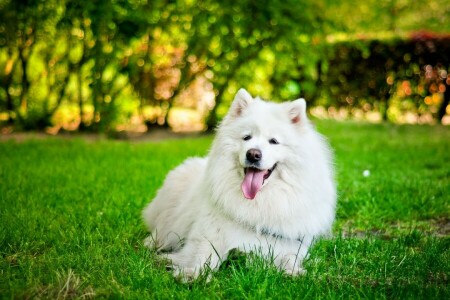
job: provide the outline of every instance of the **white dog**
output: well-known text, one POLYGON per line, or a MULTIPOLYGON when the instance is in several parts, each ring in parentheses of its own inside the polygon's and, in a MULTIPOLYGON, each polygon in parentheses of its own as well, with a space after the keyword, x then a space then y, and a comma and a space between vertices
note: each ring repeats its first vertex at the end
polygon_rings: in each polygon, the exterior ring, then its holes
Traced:
POLYGON ((324 138, 315 131, 306 116, 306 104, 304 99, 279 104, 253 99, 247 91, 240 89, 237 94, 227 115, 219 127, 209 155, 205 158, 191 158, 169 173, 162 187, 155 198, 143 211, 143 217, 151 233, 144 243, 149 247, 156 249, 172 261, 175 275, 187 280, 196 279, 205 266, 215 271, 227 257, 230 250, 237 249, 245 252, 254 251, 273 260, 279 268, 289 274, 295 275, 303 272, 302 263, 314 238, 329 233, 335 216, 336 194, 330 150, 324 138))

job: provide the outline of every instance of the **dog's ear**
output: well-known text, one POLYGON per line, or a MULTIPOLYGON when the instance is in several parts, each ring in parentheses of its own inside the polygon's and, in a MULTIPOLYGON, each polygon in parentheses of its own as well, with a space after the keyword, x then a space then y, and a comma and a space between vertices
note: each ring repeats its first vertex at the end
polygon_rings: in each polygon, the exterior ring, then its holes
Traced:
POLYGON ((242 113, 249 105, 254 100, 252 97, 245 89, 241 88, 237 93, 232 103, 228 114, 233 117, 237 117, 241 115, 242 113))
POLYGON ((300 98, 289 103, 288 114, 290 119, 293 124, 302 124, 307 121, 305 120, 307 119, 306 114, 306 103, 305 99, 301 98, 300 98))

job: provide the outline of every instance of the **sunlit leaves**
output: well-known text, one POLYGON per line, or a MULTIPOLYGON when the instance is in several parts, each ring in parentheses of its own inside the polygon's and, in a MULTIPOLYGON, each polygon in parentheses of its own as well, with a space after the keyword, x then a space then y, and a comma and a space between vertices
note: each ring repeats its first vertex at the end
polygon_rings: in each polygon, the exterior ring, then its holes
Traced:
MULTIPOLYGON (((330 51, 327 46, 342 40, 351 40, 361 50, 362 58, 369 59, 372 54, 359 40, 392 35, 410 30, 425 29, 446 32, 450 29, 448 20, 449 4, 443 0, 421 1, 394 0, 340 1, 325 0, 311 1, 286 0, 282 1, 230 1, 226 3, 215 0, 193 1, 140 0, 64 1, 0 1, 0 75, 3 85, 0 89, 0 108, 9 112, 11 122, 27 119, 26 107, 40 108, 42 118, 47 119, 61 105, 78 106, 80 115, 86 110, 95 109, 93 120, 104 121, 103 114, 113 119, 122 113, 115 99, 126 99, 141 106, 151 106, 165 114, 157 117, 164 123, 173 104, 182 106, 193 101, 184 98, 199 79, 208 79, 208 93, 211 88, 216 96, 214 107, 207 121, 211 127, 217 122, 217 111, 225 111, 238 87, 247 87, 251 93, 280 101, 302 96, 308 99, 320 99, 341 92, 347 66, 338 71, 335 78, 339 84, 330 84, 328 92, 319 86, 329 70, 330 51)), ((409 77, 422 72, 421 67, 406 53, 400 59, 412 67, 401 70, 409 77)), ((358 99, 353 97, 337 100, 329 97, 329 102, 345 105, 358 99)), ((390 74, 382 81, 394 90, 396 74, 390 74)), ((419 87, 416 93, 425 96, 427 88, 419 87)), ((372 80, 367 85, 373 89, 380 85, 372 80)), ((392 59, 388 59, 385 66, 392 64, 392 59)), ((428 97, 425 103, 431 103, 433 99, 428 97)))

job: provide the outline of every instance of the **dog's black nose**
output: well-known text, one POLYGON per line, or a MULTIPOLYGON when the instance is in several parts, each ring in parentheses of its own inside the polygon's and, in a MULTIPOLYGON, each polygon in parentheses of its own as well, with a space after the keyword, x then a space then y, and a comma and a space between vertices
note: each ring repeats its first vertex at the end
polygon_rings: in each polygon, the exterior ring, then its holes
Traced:
POLYGON ((246 156, 247 160, 252 163, 255 163, 261 160, 262 158, 262 154, 260 150, 251 148, 247 151, 246 156))

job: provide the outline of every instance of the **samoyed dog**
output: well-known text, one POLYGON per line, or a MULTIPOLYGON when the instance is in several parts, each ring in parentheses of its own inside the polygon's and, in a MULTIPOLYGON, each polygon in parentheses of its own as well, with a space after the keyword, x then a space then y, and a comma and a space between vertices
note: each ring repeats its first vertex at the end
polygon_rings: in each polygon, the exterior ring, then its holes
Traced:
POLYGON ((174 275, 186 280, 194 280, 206 269, 215 271, 227 257, 230 250, 235 249, 245 252, 253 252, 271 259, 280 270, 292 275, 303 274, 302 263, 314 239, 330 233, 335 214, 336 194, 330 148, 324 138, 313 128, 306 115, 306 104, 304 99, 278 104, 254 98, 242 88, 237 93, 228 113, 218 128, 211 150, 206 158, 190 158, 168 174, 162 187, 153 200, 143 211, 143 218, 151 234, 145 241, 146 246, 155 249, 171 261, 174 275))

